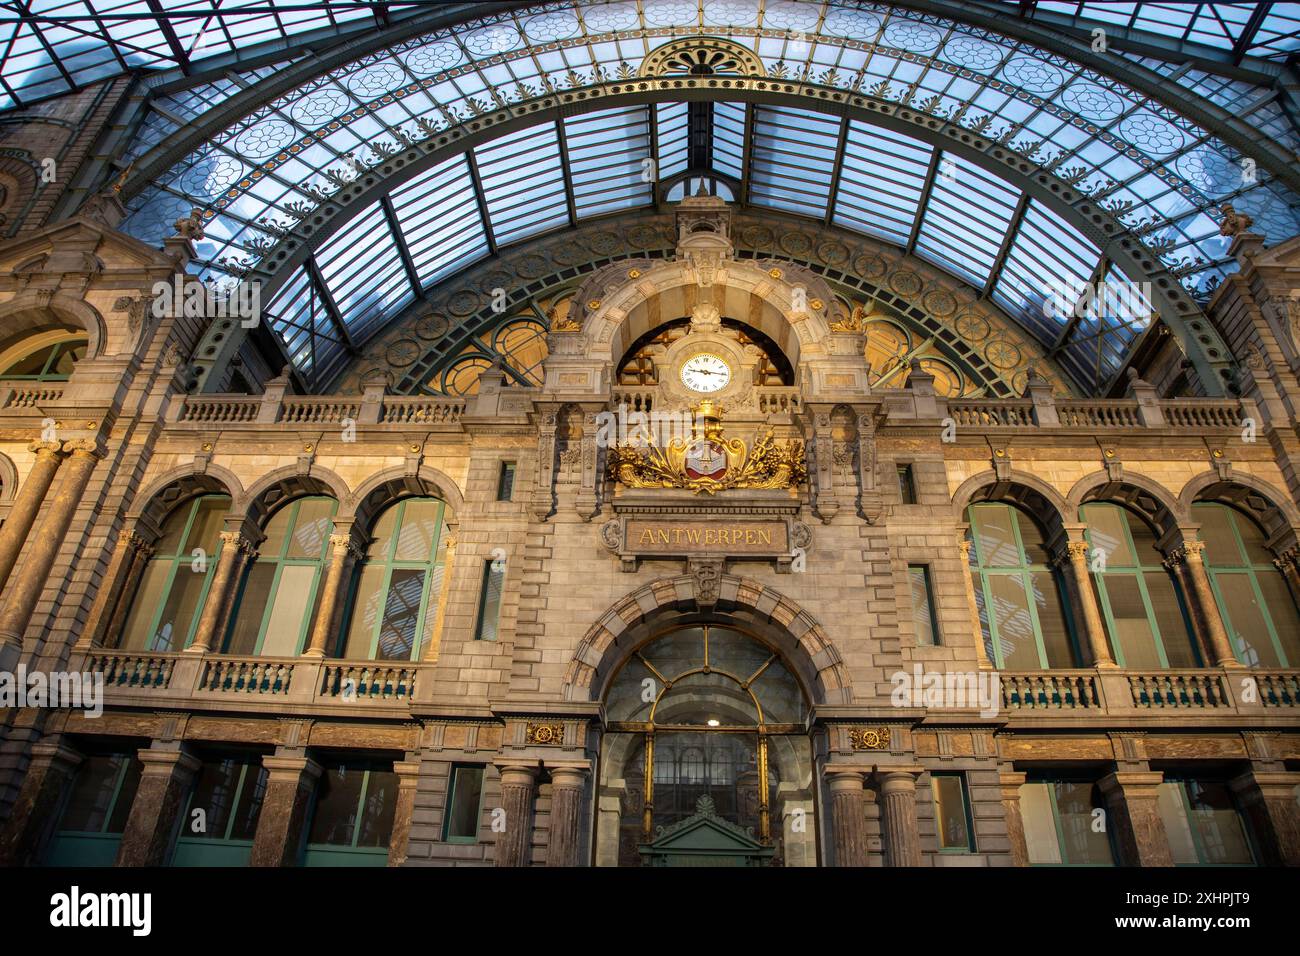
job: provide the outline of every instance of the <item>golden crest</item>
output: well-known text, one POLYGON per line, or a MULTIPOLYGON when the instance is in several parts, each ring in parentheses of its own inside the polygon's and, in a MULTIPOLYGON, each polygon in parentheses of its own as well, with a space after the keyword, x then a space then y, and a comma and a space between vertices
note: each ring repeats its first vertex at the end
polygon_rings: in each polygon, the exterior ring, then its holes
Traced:
POLYGON ((750 447, 743 439, 724 437, 720 417, 710 400, 703 400, 696 408, 696 419, 690 438, 675 437, 662 446, 655 443, 652 435, 644 446, 614 446, 609 449, 607 468, 609 476, 628 488, 684 488, 700 494, 712 494, 732 488, 765 489, 793 489, 808 478, 803 443, 799 441, 775 441, 771 428, 750 447))

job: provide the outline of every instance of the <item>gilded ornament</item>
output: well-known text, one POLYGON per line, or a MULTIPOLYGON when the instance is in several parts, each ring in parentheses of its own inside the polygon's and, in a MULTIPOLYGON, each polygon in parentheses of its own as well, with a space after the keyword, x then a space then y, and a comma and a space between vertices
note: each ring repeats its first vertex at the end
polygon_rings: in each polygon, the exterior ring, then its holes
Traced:
POLYGON ((526 726, 526 743, 531 744, 549 745, 563 743, 564 725, 560 723, 540 723, 528 722, 526 726))
POLYGON ((889 728, 885 727, 878 728, 861 728, 849 730, 849 737, 852 750, 886 750, 890 745, 891 734, 889 728))

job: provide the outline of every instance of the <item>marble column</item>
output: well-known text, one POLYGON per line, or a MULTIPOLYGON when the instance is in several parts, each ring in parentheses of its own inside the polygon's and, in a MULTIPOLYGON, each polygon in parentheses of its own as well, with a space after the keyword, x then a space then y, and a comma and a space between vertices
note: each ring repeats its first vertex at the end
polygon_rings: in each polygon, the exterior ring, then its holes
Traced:
POLYGON ((1244 666, 1235 658, 1204 564, 1203 554, 1205 543, 1184 536, 1182 546, 1170 555, 1171 559, 1183 562, 1185 576, 1191 586, 1187 598, 1193 606, 1194 615, 1200 620, 1211 657, 1210 663, 1223 667, 1238 668, 1244 666))
POLYGON ((103 454, 102 448, 94 440, 75 440, 64 443, 64 450, 69 456, 62 469, 63 475, 54 493, 47 501, 44 518, 32 536, 27 559, 13 576, 7 598, 0 610, 0 667, 9 667, 5 659, 15 660, 21 651, 23 636, 41 594, 49 580, 51 570, 96 465, 103 454))
POLYGON ((299 751, 287 752, 282 748, 274 755, 264 756, 262 762, 268 773, 267 785, 256 828, 250 858, 250 866, 275 867, 295 865, 298 859, 305 821, 317 781, 322 771, 322 767, 299 751))
POLYGON ((19 486, 8 515, 0 531, 0 591, 1 593, 28 537, 47 493, 62 460, 60 443, 51 441, 32 442, 28 447, 37 456, 33 467, 19 486))
POLYGON ((1093 665, 1097 667, 1116 667, 1107 640, 1102 617, 1092 583, 1088 560, 1089 547, 1086 541, 1069 541, 1065 543, 1064 566, 1069 578, 1070 589, 1087 642, 1093 665))
POLYGON ((1025 783, 1027 775, 1022 772, 1002 771, 999 776, 1002 803, 1004 811, 1012 865, 1019 867, 1029 866, 1029 859, 1020 802, 1020 788, 1025 783))
POLYGON ((550 837, 547 860, 547 866, 573 867, 581 865, 580 852, 581 810, 588 769, 584 767, 555 767, 550 769, 552 790, 551 794, 550 837))
POLYGON ((1201 613, 1199 602, 1193 597, 1194 585, 1180 551, 1176 549, 1170 549, 1162 563, 1173 575, 1186 606, 1196 647, 1202 661, 1209 667, 1215 660, 1215 654, 1210 639, 1208 627, 1201 613))
POLYGON ((49 739, 33 745, 27 770, 20 790, 0 837, 0 867, 38 865, 45 841, 52 833, 62 798, 83 759, 80 753, 60 739, 49 739))
POLYGON ((221 547, 212 581, 206 597, 192 643, 186 650, 192 653, 220 652, 230 611, 245 564, 257 555, 254 540, 247 528, 220 531, 221 547))
POLYGON ((895 867, 906 866, 920 866, 922 862, 919 833, 916 814, 916 784, 917 772, 912 770, 893 771, 879 770, 884 844, 887 865, 895 867))
POLYGON ((114 630, 113 625, 124 620, 140 576, 153 550, 133 528, 126 528, 119 532, 118 540, 107 569, 98 589, 83 631, 75 646, 83 650, 105 646, 117 646, 120 642, 120 631, 114 630))
POLYGON ((525 765, 498 765, 501 790, 501 808, 504 812, 503 829, 499 830, 496 843, 495 864, 502 867, 517 867, 529 865, 532 833, 532 815, 536 784, 537 767, 525 765))
POLYGON ((830 794, 830 802, 834 863, 838 867, 863 867, 868 865, 868 838, 866 821, 864 784, 865 776, 862 771, 844 771, 827 770, 827 783, 830 794))
POLYGON ((304 652, 304 656, 322 658, 332 649, 329 645, 337 640, 337 628, 344 600, 343 593, 353 561, 360 557, 360 550, 356 545, 350 528, 340 528, 328 538, 330 558, 326 571, 317 613, 308 647, 304 652))
POLYGON ((970 552, 973 542, 962 530, 958 535, 958 544, 961 554, 961 566, 965 581, 965 590, 971 627, 974 638, 977 662, 980 669, 988 669, 992 668, 984 642, 983 634, 970 566, 970 552))
POLYGON ((399 787, 390 839, 388 866, 397 868, 405 864, 409 849, 409 841, 419 780, 420 762, 416 754, 413 759, 394 762, 394 771, 398 778, 399 787))
POLYGON ((181 749, 150 749, 139 750, 138 756, 143 765, 140 781, 123 833, 115 865, 122 867, 161 866, 166 864, 173 837, 177 830, 178 818, 190 783, 201 764, 197 758, 181 749))
POLYGON ((1143 770, 1119 770, 1104 777, 1098 782, 1106 802, 1108 822, 1115 837, 1123 864, 1135 866, 1174 866, 1167 835, 1158 808, 1158 788, 1164 778, 1162 773, 1143 770))
POLYGON ((1261 863, 1272 866, 1300 866, 1300 802, 1296 799, 1300 783, 1300 772, 1253 766, 1231 782, 1231 787, 1249 818, 1263 856, 1261 863))

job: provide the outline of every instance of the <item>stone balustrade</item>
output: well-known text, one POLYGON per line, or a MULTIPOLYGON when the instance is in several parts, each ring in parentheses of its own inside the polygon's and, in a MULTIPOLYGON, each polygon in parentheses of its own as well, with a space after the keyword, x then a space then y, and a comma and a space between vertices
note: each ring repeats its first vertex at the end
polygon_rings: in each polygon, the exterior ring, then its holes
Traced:
POLYGON ((172 411, 171 422, 172 426, 253 425, 307 426, 356 424, 399 426, 457 426, 465 410, 465 399, 446 397, 414 397, 377 395, 364 397, 264 395, 256 396, 206 394, 185 397, 172 411))
POLYGON ((25 410, 40 411, 46 404, 57 401, 62 398, 64 391, 64 383, 54 382, 36 382, 20 380, 2 380, 0 384, 0 410, 25 410))

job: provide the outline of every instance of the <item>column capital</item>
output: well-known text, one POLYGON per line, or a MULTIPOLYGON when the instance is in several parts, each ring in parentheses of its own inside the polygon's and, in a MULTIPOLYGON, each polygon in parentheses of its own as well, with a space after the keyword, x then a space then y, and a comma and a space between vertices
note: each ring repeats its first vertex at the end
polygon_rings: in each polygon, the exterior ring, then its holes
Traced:
POLYGON ((35 454, 39 460, 44 460, 48 461, 57 459, 62 452, 62 443, 58 441, 49 441, 40 440, 30 442, 27 447, 29 451, 35 454))
POLYGON ((1164 779, 1163 772, 1147 770, 1117 770, 1103 776, 1097 782, 1103 793, 1139 791, 1149 788, 1153 789, 1162 783, 1164 779))
POLYGON ((107 450, 102 442, 97 438, 79 438, 67 440, 62 443, 64 452, 73 457, 90 458, 96 460, 103 459, 107 455, 107 450))
POLYGON ((302 756, 265 755, 262 759, 262 764, 268 772, 268 782, 278 780, 297 780, 304 777, 309 780, 313 780, 319 777, 323 769, 321 765, 309 757, 302 756))
POLYGON ((191 774, 201 766, 201 761, 192 754, 182 749, 164 750, 146 748, 138 751, 137 756, 143 766, 142 774, 146 776, 159 775, 169 775, 178 771, 184 774, 191 774))
POLYGON ((257 542, 250 539, 244 530, 224 530, 218 533, 218 537, 222 544, 223 553, 228 550, 248 556, 254 556, 257 552, 257 542))
POLYGON ((531 784, 539 774, 539 765, 535 763, 508 762, 496 762, 492 763, 505 783, 508 774, 515 785, 526 783, 524 779, 531 784))

